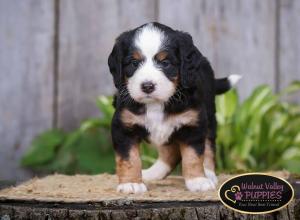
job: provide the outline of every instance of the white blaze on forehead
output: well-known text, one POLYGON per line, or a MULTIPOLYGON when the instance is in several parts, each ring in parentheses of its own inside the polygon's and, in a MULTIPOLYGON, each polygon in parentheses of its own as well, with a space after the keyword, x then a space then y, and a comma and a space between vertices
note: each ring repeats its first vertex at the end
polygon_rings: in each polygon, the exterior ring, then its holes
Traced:
POLYGON ((152 24, 148 24, 138 30, 135 36, 134 41, 135 47, 140 51, 144 58, 134 73, 133 76, 128 79, 127 85, 130 96, 135 100, 139 102, 145 103, 156 102, 165 102, 173 95, 175 91, 175 87, 174 83, 169 80, 161 68, 154 63, 154 58, 157 53, 162 49, 165 42, 167 38, 161 30, 152 24), (152 82, 155 86, 155 90, 150 94, 147 94, 142 91, 141 84, 148 81, 152 82))
POLYGON ((161 31, 152 24, 148 24, 138 31, 135 40, 135 46, 140 49, 143 55, 148 59, 150 59, 156 55, 159 51, 161 47, 164 40, 164 35, 162 31, 161 31))

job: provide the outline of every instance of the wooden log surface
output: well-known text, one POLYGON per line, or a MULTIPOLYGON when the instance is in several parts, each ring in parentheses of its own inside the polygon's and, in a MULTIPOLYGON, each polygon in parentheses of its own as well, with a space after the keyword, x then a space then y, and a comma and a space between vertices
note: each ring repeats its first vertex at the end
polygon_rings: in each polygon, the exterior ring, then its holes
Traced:
MULTIPOLYGON (((39 181, 34 181, 19 187, 19 191, 14 188, 4 191, 0 191, 0 220, 9 219, 214 219, 290 219, 300 219, 300 183, 294 179, 289 179, 295 190, 295 199, 286 207, 273 213, 256 215, 242 214, 231 210, 227 208, 218 200, 205 200, 192 198, 191 194, 176 183, 171 185, 169 180, 157 182, 154 188, 151 184, 147 183, 150 188, 150 191, 154 191, 154 195, 156 188, 164 188, 165 192, 161 191, 160 200, 155 195, 152 201, 148 194, 143 201, 142 196, 127 196, 121 195, 122 198, 111 199, 101 199, 101 193, 97 201, 81 201, 72 199, 73 194, 67 198, 63 195, 61 196, 68 200, 63 201, 59 201, 51 191, 55 190, 50 187, 46 188, 39 181), (36 197, 33 199, 39 192, 39 188, 44 190, 47 195, 52 195, 52 198, 45 199, 36 197), (165 184, 182 188, 177 190, 171 187, 169 188, 171 192, 168 192, 165 184), (19 196, 22 191, 28 192, 29 198, 19 196), (166 194, 177 194, 178 200, 170 197, 166 194), (35 191, 28 191, 30 184, 36 187, 35 191), (11 192, 15 190, 15 198, 7 192, 11 192), (190 196, 192 200, 185 200, 190 196), (180 195, 180 190, 185 193, 180 195), (7 198, 2 196, 7 194, 7 198)), ((86 188, 82 188, 80 184, 78 184, 78 195, 87 195, 79 191, 84 191, 89 185, 86 179, 80 179, 85 181, 86 188)), ((115 177, 113 177, 110 188, 115 189, 115 177)), ((116 193, 110 192, 113 198, 115 198, 116 193)), ((109 182, 110 180, 109 176, 105 176, 109 182)), ((94 180, 98 180, 95 176, 94 180)), ((48 181, 50 179, 43 179, 48 181)))

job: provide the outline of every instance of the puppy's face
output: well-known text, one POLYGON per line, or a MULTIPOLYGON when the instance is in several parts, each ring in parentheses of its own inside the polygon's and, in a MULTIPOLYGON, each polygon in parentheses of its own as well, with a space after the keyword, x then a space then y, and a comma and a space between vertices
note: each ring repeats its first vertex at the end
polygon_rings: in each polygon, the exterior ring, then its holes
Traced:
POLYGON ((167 102, 171 96, 175 93, 178 84, 180 60, 177 47, 171 30, 164 30, 152 24, 147 24, 137 29, 127 33, 119 38, 109 59, 110 69, 114 76, 115 83, 118 89, 121 90, 120 93, 128 92, 131 98, 140 103, 167 102), (118 76, 117 71, 121 71, 118 76), (116 59, 117 52, 118 54, 116 59))
POLYGON ((164 32, 151 25, 148 25, 137 31, 133 39, 133 48, 129 53, 127 63, 126 61, 124 70, 128 81, 127 86, 129 92, 132 98, 138 102, 144 103, 155 102, 166 102, 174 93, 176 89, 176 83, 178 70, 176 57, 170 48, 168 48, 168 38, 164 32))

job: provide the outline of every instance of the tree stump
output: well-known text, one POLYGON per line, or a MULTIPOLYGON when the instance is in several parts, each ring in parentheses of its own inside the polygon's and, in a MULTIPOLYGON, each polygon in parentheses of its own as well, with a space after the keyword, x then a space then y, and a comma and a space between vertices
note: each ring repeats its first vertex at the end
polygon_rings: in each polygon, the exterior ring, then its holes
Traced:
MULTIPOLYGON (((106 174, 96 175, 97 176, 79 175, 72 176, 58 175, 53 175, 40 179, 36 178, 28 181, 16 187, 6 188, 0 192, 0 220, 17 219, 127 219, 210 219, 214 220, 221 219, 300 219, 300 182, 293 179, 289 179, 295 190, 295 199, 286 207, 273 213, 256 215, 242 214, 231 210, 225 207, 219 200, 216 191, 212 191, 203 193, 192 193, 185 190, 182 177, 168 177, 167 179, 159 181, 154 181, 146 183, 149 191, 147 193, 138 195, 126 195, 115 192, 117 181, 115 176, 106 174)), ((228 175, 219 175, 219 182, 222 183, 231 176, 228 175)))

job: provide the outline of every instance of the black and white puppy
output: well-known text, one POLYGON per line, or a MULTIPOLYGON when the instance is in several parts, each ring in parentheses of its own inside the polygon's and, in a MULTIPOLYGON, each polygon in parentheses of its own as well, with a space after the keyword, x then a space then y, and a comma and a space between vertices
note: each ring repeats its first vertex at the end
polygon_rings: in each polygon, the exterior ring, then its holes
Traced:
POLYGON ((108 60, 109 67, 112 74, 117 91, 114 102, 116 110, 112 122, 112 137, 116 155, 116 170, 119 180, 118 191, 126 193, 140 193, 148 190, 142 181, 155 180, 165 178, 181 160, 182 164, 182 170, 186 186, 191 191, 205 191, 215 188, 217 181, 215 173, 215 158, 214 160, 216 134, 215 95, 225 92, 235 83, 239 80, 240 76, 232 75, 227 78, 215 80, 213 71, 209 62, 196 48, 190 35, 158 23, 149 23, 122 34, 117 39, 108 60), (142 170, 139 152, 139 144, 144 139, 157 147, 159 158, 149 169, 142 170))

